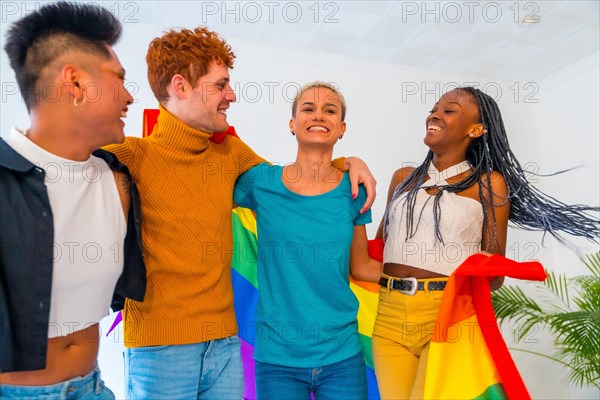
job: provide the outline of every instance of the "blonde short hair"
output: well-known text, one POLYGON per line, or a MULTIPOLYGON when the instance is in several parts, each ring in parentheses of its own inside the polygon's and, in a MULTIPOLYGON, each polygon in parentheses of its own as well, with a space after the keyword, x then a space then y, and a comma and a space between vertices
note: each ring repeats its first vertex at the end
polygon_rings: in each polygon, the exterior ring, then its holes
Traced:
POLYGON ((293 102, 292 107, 292 117, 295 118, 296 116, 296 111, 300 97, 308 90, 316 88, 325 88, 329 90, 338 96, 340 100, 341 106, 341 121, 345 121, 346 109, 347 108, 344 96, 341 93, 333 84, 321 81, 314 81, 316 82, 309 83, 305 85, 300 89, 293 102))

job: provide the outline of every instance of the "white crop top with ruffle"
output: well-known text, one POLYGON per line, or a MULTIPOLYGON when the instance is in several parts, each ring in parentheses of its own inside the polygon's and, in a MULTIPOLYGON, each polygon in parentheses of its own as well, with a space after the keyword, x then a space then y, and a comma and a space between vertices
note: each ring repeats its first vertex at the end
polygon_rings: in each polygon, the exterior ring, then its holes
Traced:
POLYGON ((433 211, 434 195, 427 194, 426 189, 436 186, 448 185, 446 180, 467 171, 470 167, 467 160, 439 172, 431 163, 428 170, 429 180, 422 184, 416 195, 413 216, 414 220, 411 233, 407 232, 406 192, 398 197, 391 206, 384 250, 384 263, 395 263, 419 268, 448 276, 469 256, 480 251, 482 238, 483 212, 481 203, 473 199, 453 193, 443 191, 439 201, 440 207, 440 215, 439 228, 443 243, 436 237, 433 211))

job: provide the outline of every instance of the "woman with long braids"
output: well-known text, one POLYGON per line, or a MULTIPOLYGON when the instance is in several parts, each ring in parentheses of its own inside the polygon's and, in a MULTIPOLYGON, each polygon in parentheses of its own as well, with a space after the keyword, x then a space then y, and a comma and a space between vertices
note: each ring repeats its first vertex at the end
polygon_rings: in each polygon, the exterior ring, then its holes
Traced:
MULTIPOLYGON (((407 167, 396 170, 390 185, 387 208, 377 236, 384 239, 384 272, 380 281, 380 298, 372 341, 375 370, 382 399, 423 399, 424 380, 431 337, 435 331, 435 322, 447 278, 469 255, 481 251, 503 255, 505 251, 508 221, 527 230, 542 230, 562 241, 559 231, 597 241, 599 234, 599 222, 585 212, 599 209, 582 205, 567 205, 539 191, 528 183, 524 172, 510 149, 499 107, 491 97, 473 87, 462 87, 444 94, 434 106, 426 120, 426 134, 424 142, 430 149, 424 162, 416 168, 407 167)), ((492 291, 501 285, 503 278, 497 278, 491 283, 492 291)))

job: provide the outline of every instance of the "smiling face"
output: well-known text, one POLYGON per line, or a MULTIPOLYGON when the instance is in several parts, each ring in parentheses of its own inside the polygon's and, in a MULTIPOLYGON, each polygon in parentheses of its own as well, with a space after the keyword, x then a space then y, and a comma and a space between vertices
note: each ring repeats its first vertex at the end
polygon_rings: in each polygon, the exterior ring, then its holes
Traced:
POLYGON ((346 128, 346 123, 342 121, 342 101, 340 97, 330 89, 323 87, 316 87, 305 90, 298 99, 295 111, 295 115, 290 121, 289 125, 291 132, 295 133, 298 141, 299 145, 324 145, 332 147, 345 132, 346 128))
MULTIPOLYGON (((124 142, 124 121, 129 105, 133 102, 133 98, 125 86, 125 71, 115 53, 110 49, 111 55, 109 59, 97 58, 98 66, 78 84, 83 90, 86 100, 77 110, 82 111, 81 118, 86 127, 87 142, 93 150, 105 145, 124 142)), ((84 99, 78 99, 79 103, 84 99)), ((69 104, 70 108, 74 106, 69 104)))
POLYGON ((456 89, 443 95, 434 106, 426 120, 426 134, 424 143, 434 151, 442 151, 455 148, 460 148, 464 147, 465 152, 471 139, 480 135, 483 130, 483 126, 479 121, 479 111, 474 99, 466 92, 456 89))
POLYGON ((208 73, 200 78, 197 83, 192 89, 192 93, 186 101, 186 104, 181 116, 184 123, 196 129, 210 134, 227 130, 229 127, 227 120, 227 111, 231 102, 236 102, 236 96, 230 84, 229 70, 225 64, 212 61, 209 67, 208 73))

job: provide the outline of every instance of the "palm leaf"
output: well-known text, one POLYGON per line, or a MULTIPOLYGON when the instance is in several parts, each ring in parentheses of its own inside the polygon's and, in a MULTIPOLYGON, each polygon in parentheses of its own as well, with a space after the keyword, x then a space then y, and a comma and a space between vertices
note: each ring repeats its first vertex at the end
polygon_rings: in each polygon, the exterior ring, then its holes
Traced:
POLYGON ((599 251, 594 254, 589 254, 586 256, 582 258, 582 261, 587 268, 592 272, 592 276, 599 277, 600 277, 600 251, 599 251))
POLYGON ((579 296, 575 297, 573 300, 578 309, 592 312, 600 310, 600 277, 582 276, 571 278, 571 282, 579 288, 579 296))
MULTIPOLYGON (((546 271, 547 275, 547 278, 544 283, 547 288, 550 289, 551 293, 557 298, 565 305, 567 310, 570 306, 570 302, 568 290, 568 284, 567 279, 565 275, 557 275, 553 272, 546 271)), ((564 308, 557 305, 557 311, 564 308)), ((557 303, 552 302, 551 304, 555 305, 557 303)))
POLYGON ((571 353, 571 357, 562 359, 568 361, 569 372, 568 379, 571 383, 580 386, 589 385, 594 386, 600 389, 600 356, 596 355, 591 357, 585 357, 571 353))
POLYGON ((514 286, 505 286, 492 293, 492 302, 499 324, 505 320, 510 319, 522 323, 518 331, 519 340, 523 338, 534 326, 541 322, 544 322, 545 314, 539 304, 525 294, 520 287, 514 286))
POLYGON ((557 337, 557 341, 561 347, 567 348, 571 352, 580 354, 584 356, 590 356, 597 355, 600 348, 600 319, 598 318, 600 311, 595 313, 591 313, 584 311, 573 311, 575 312, 557 314, 550 317, 546 321, 552 333, 557 337))
POLYGON ((556 355, 551 356, 522 349, 517 350, 536 354, 567 366, 569 370, 568 378, 570 382, 579 386, 590 385, 600 389, 600 251, 581 259, 592 275, 568 278, 563 274, 547 273, 548 277, 543 285, 537 285, 539 302, 529 297, 518 286, 505 286, 492 294, 492 302, 499 322, 509 319, 524 323, 519 330, 519 339, 523 338, 536 324, 546 325, 555 338, 556 355), (569 291, 569 287, 575 290, 569 291))

